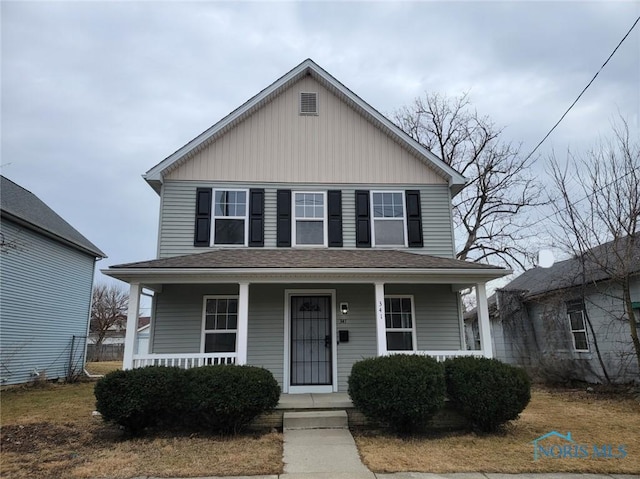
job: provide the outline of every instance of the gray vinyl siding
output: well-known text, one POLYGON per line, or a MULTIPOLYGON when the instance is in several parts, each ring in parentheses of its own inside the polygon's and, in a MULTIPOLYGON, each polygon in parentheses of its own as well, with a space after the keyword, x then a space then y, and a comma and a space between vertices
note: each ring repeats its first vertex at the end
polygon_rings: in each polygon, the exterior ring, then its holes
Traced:
POLYGON ((202 321, 203 317, 203 296, 208 295, 238 295, 238 285, 217 284, 211 285, 179 285, 169 284, 163 286, 162 292, 154 294, 154 316, 152 324, 150 351, 154 353, 164 354, 169 353, 199 353, 201 349, 202 321))
POLYGON ((249 319, 247 357, 248 364, 265 368, 271 371, 278 382, 282 387, 283 381, 284 339, 284 285, 250 285, 249 296, 249 319))
MULTIPOLYGON (((263 367, 271 371, 279 384, 283 385, 284 337, 285 320, 284 314, 285 290, 302 289, 336 290, 335 305, 337 330, 349 330, 349 342, 337 344, 337 371, 339 391, 346 391, 348 378, 353 364, 357 361, 377 355, 375 308, 375 293, 373 284, 317 284, 300 286, 291 284, 252 284, 249 288, 249 313, 247 362, 251 365, 263 367), (349 302, 349 313, 345 318, 338 310, 341 302, 349 302)), ((200 351, 202 323, 203 295, 238 294, 238 285, 165 285, 162 292, 156 295, 152 337, 152 353, 194 353, 200 351)), ((429 285, 386 285, 385 294, 412 294, 415 299, 417 340, 419 350, 456 350, 461 348, 461 341, 456 294, 452 292, 449 286, 429 285)))
MULTIPOLYGON (((204 252, 208 248, 197 248, 193 246, 195 202, 195 192, 198 187, 265 188, 265 247, 276 247, 276 190, 281 189, 325 191, 332 189, 342 190, 343 248, 355 248, 355 189, 383 190, 416 189, 415 185, 398 186, 336 185, 254 184, 249 185, 180 181, 168 181, 163 184, 160 216, 158 257, 162 258, 204 252)), ((447 185, 424 185, 420 187, 423 222, 424 253, 453 258, 454 246, 449 190, 447 185)))
POLYGON ((390 284, 385 286, 385 294, 392 295, 414 295, 414 300, 417 346, 418 350, 458 350, 463 348, 461 328, 458 309, 459 305, 457 293, 453 292, 450 285, 400 285, 390 284))
POLYGON ((0 338, 1 384, 18 384, 31 380, 33 371, 41 372, 48 380, 67 376, 70 359, 75 373, 81 373, 83 366, 95 261, 93 257, 2 218, 1 227, 4 241, 17 246, 1 251, 0 256, 0 320, 2 331, 0 338), (73 336, 77 336, 72 351, 73 336))
POLYGON ((421 188, 421 207, 423 226, 424 249, 426 253, 437 256, 448 257, 454 257, 455 251, 452 215, 450 193, 447 185, 429 185, 431 186, 421 188))
MULTIPOLYGON (((566 301, 580 298, 582 293, 578 290, 551 294, 526 303, 527 310, 536 344, 535 348, 525 347, 523 337, 505 336, 505 349, 512 349, 517 360, 522 361, 523 353, 531 364, 540 364, 544 370, 590 382, 604 382, 605 378, 595 348, 594 336, 587 324, 587 335, 590 351, 575 351, 570 325, 566 312, 566 301)), ((639 373, 631 342, 628 321, 623 319, 624 311, 621 287, 611 282, 602 282, 594 286, 590 286, 585 293, 585 308, 594 330, 600 352, 610 378, 615 382, 625 382, 636 379, 639 373)))
POLYGON ((337 344, 338 370, 338 390, 346 393, 348 386, 348 378, 354 363, 365 358, 377 356, 377 344, 375 298, 375 290, 373 285, 361 284, 341 285, 336 288, 337 292, 336 298, 337 308, 341 302, 349 302, 349 313, 341 324, 342 313, 337 312, 337 330, 349 330, 349 342, 337 344))

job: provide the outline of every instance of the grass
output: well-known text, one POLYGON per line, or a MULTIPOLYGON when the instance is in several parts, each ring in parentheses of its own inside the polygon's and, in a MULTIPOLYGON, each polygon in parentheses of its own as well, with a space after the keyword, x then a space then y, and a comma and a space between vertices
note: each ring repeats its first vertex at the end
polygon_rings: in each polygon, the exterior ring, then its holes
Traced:
POLYGON ((247 434, 229 438, 193 434, 189 436, 168 434, 140 439, 125 440, 117 428, 104 423, 101 418, 92 416, 95 404, 93 393, 94 383, 73 384, 15 388, 4 390, 1 397, 2 450, 0 471, 3 478, 22 479, 47 478, 128 478, 138 476, 195 476, 277 474, 282 472, 282 435, 277 433, 258 435, 247 434))
POLYGON ((115 370, 118 370, 122 368, 122 361, 102 361, 100 362, 88 362, 86 365, 86 369, 90 374, 97 375, 104 375, 115 370))
MULTIPOLYGON (((539 473, 562 472, 640 474, 640 443, 638 433, 640 429, 640 403, 634 399, 572 391, 554 391, 534 390, 530 403, 517 420, 508 425, 501 434, 484 436, 471 433, 461 433, 431 438, 400 439, 394 436, 360 432, 354 434, 363 461, 373 472, 398 472, 405 471, 438 473, 471 472, 515 473, 530 472, 539 473), (544 458, 534 461, 532 440, 553 430, 565 434, 570 431, 576 443, 589 445, 590 450, 594 444, 626 445, 627 456, 622 459, 544 458)), ((565 444, 553 438, 544 442, 547 447, 553 444, 565 444)))

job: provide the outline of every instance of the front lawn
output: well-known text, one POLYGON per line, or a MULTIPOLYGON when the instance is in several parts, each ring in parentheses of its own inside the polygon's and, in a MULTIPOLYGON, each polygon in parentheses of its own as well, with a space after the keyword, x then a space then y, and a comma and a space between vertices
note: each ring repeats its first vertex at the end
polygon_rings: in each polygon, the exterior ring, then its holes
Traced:
POLYGON ((89 362, 86 365, 86 369, 90 374, 97 375, 105 375, 113 371, 117 370, 122 369, 122 360, 118 361, 111 361, 89 362))
POLYGON ((83 383, 6 389, 1 394, 2 424, 1 436, 2 452, 1 477, 20 479, 45 478, 128 478, 138 476, 195 476, 277 474, 282 471, 282 435, 275 433, 260 435, 243 435, 227 438, 194 434, 190 436, 167 434, 140 439, 125 440, 116 427, 105 424, 102 419, 91 415, 95 407, 94 383, 83 383))
MULTIPOLYGON (((640 403, 635 399, 577 391, 557 391, 535 390, 529 405, 521 414, 520 419, 508 425, 505 431, 498 435, 480 435, 469 433, 460 433, 432 438, 402 439, 389 435, 370 432, 355 432, 354 436, 364 463, 374 472, 396 472, 405 471, 439 473, 470 472, 517 473, 526 472, 566 472, 640 474, 640 403), (618 445, 626 446, 626 458, 558 458, 544 457, 534 462, 532 441, 551 431, 556 431, 564 435, 569 431, 576 444, 586 446, 590 454, 594 446, 612 445, 616 454, 618 445)), ((555 437, 541 442, 548 450, 551 445, 566 446, 567 442, 555 437)), ((561 447, 557 447, 552 450, 557 454, 561 447)))

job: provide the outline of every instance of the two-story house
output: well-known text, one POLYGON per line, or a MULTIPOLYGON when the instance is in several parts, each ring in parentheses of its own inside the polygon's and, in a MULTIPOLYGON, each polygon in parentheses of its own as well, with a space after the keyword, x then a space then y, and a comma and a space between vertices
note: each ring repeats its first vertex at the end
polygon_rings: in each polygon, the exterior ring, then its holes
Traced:
POLYGON ((248 364, 265 367, 272 372, 286 393, 345 391, 352 364, 363 358, 391 353, 431 354, 439 358, 465 354, 491 356, 485 282, 511 273, 503 268, 455 260, 451 200, 463 187, 466 179, 418 143, 311 60, 306 60, 147 172, 144 178, 160 196, 158 256, 155 260, 112 266, 103 273, 130 283, 131 294, 124 368, 154 365, 248 364), (459 291, 470 286, 476 287, 483 331, 483 351, 466 351, 459 291), (149 354, 134 354, 136 317, 141 288, 154 291, 149 354))

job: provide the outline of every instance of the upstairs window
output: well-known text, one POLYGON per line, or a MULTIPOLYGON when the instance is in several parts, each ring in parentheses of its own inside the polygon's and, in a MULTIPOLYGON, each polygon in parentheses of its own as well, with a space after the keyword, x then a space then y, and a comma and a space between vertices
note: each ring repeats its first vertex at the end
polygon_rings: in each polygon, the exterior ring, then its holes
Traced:
POLYGON ((326 213, 326 193, 322 192, 294 192, 293 197, 294 209, 293 230, 294 246, 326 246, 327 242, 326 213))
POLYGON ((567 314, 572 335, 574 350, 577 351, 588 352, 589 350, 588 339, 586 327, 585 310, 583 300, 575 300, 573 301, 567 302, 567 314))
POLYGON ((214 190, 213 245, 246 245, 248 223, 247 218, 247 190, 214 190))
POLYGON ((387 351, 410 351, 415 350, 415 335, 413 307, 413 298, 410 296, 385 296, 385 313, 386 333, 387 351))
POLYGON ((400 191, 378 192, 371 192, 371 200, 373 216, 373 235, 373 246, 406 246, 406 221, 404 192, 400 191))
POLYGON ((236 345, 238 314, 238 297, 230 297, 206 296, 204 299, 204 310, 202 344, 202 352, 207 353, 227 353, 236 351, 236 345))

